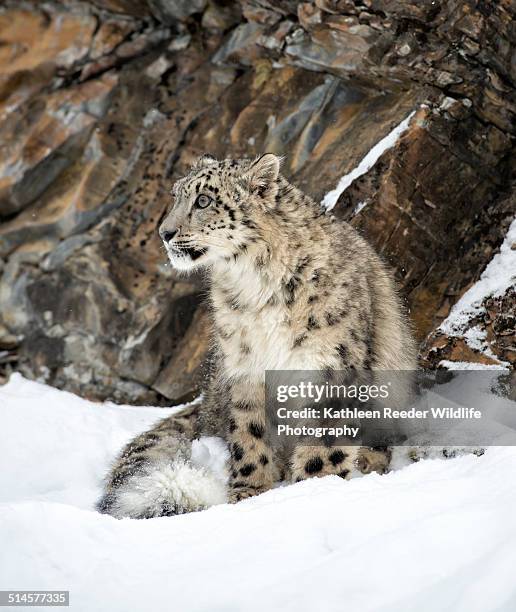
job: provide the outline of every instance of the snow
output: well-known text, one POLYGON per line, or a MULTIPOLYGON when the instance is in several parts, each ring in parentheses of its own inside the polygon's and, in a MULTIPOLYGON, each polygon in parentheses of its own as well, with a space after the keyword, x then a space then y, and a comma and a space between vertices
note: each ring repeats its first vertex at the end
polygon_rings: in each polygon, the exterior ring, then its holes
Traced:
MULTIPOLYGON (((450 336, 462 335, 466 329, 470 320, 482 313, 482 302, 488 297, 495 297, 503 295, 508 288, 516 283, 516 249, 511 248, 516 242, 516 218, 511 224, 508 232, 498 254, 494 256, 482 274, 479 281, 470 288, 453 307, 448 317, 441 325, 439 329, 450 336)), ((471 343, 477 344, 484 339, 474 334, 468 338, 471 343)))
POLYGON ((392 148, 397 142, 404 132, 408 129, 411 120, 416 111, 413 111, 386 136, 382 139, 366 154, 357 167, 340 179, 335 189, 328 192, 324 197, 321 203, 327 210, 331 210, 337 202, 340 196, 349 186, 353 181, 367 172, 374 166, 383 153, 392 148))
POLYGON ((366 200, 358 203, 355 207, 353 211, 353 216, 357 215, 367 204, 369 202, 366 200))
MULTIPOLYGON (((141 521, 119 520, 94 512, 93 504, 101 489, 101 477, 123 443, 174 410, 145 407, 138 408, 96 404, 15 375, 0 390, 0 444, 2 448, 0 478, 0 589, 70 589, 70 609, 80 611, 247 611, 393 611, 513 612, 516 608, 516 525, 515 448, 489 448, 483 457, 469 455, 448 461, 428 459, 382 477, 374 474, 346 482, 332 476, 278 488, 235 505, 221 504, 199 513, 141 521)), ((216 470, 223 476, 226 449, 220 440, 209 438, 196 443, 195 460, 216 470)))
POLYGON ((484 364, 473 362, 454 361, 444 360, 439 361, 439 366, 452 370, 470 370, 474 371, 485 370, 508 370, 510 366, 502 364, 484 364))

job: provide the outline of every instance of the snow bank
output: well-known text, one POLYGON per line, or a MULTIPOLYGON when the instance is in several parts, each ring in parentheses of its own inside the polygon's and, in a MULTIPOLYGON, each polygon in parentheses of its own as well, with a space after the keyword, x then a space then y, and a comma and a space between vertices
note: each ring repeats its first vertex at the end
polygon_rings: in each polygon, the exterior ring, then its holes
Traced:
MULTIPOLYGON (((426 460, 382 477, 375 474, 345 482, 335 476, 311 480, 275 490, 233 506, 221 505, 196 514, 142 521, 118 520, 93 512, 93 503, 100 490, 102 474, 122 444, 172 410, 94 404, 14 375, 8 385, 0 388, 0 437, 2 468, 0 472, 0 589, 70 589, 70 609, 81 611, 253 611, 394 611, 513 612, 516 608, 516 486, 516 448, 491 448, 483 457, 465 456, 450 461, 426 460)), ((196 452, 198 460, 223 471, 220 460, 225 451, 217 440, 201 441, 196 452)))
MULTIPOLYGON (((369 171, 376 163, 383 153, 393 147, 397 142, 401 136, 408 128, 415 111, 413 111, 386 136, 373 147, 360 162, 358 166, 340 179, 336 187, 325 195, 321 203, 327 210, 331 210, 337 202, 340 196, 351 184, 354 180, 369 171)), ((356 207, 355 214, 359 212, 366 204, 363 202, 356 207)))

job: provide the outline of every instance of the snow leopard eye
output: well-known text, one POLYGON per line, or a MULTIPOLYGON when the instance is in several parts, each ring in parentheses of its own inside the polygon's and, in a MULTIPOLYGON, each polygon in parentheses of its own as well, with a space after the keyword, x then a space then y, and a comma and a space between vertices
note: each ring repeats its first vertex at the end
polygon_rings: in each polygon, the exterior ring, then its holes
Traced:
POLYGON ((201 194, 196 198, 195 202, 195 206, 202 209, 208 207, 212 202, 213 201, 211 197, 207 196, 208 195, 201 194))

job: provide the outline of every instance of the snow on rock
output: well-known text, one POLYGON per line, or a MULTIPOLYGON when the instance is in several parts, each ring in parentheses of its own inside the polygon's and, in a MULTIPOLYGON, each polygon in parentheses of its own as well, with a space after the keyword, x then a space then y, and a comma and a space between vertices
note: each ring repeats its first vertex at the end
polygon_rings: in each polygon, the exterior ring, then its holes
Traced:
POLYGON ((368 204, 368 200, 363 200, 365 201, 360 201, 355 207, 353 211, 353 216, 354 216, 360 213, 363 208, 368 204))
MULTIPOLYGON (((386 136, 381 140, 366 154, 357 167, 340 179, 335 189, 328 192, 320 203, 328 210, 333 209, 340 196, 349 186, 353 181, 367 172, 374 166, 383 153, 393 147, 397 142, 403 133, 408 129, 410 122, 416 111, 413 111, 386 136)), ((360 203, 355 211, 356 215, 365 205, 365 203, 360 203)))
MULTIPOLYGON (((490 448, 483 457, 468 455, 449 461, 425 460, 382 477, 375 474, 347 481, 332 476, 281 487, 235 505, 224 504, 194 514, 140 521, 120 520, 94 512, 93 504, 100 491, 102 475, 124 442, 173 410, 95 404, 15 375, 0 390, 0 437, 2 468, 0 472, 0 589, 69 589, 71 611, 227 611, 390 611, 513 612, 516 608, 516 525, 515 448, 490 448)), ((224 474, 225 446, 220 440, 209 438, 196 443, 195 460, 224 474)))
POLYGON ((502 370, 508 370, 510 365, 500 364, 483 364, 475 362, 454 361, 446 360, 442 360, 438 363, 441 367, 452 370, 470 370, 474 371, 485 370, 493 370, 497 371, 502 370))
MULTIPOLYGON (((516 283, 516 251, 513 247, 516 242, 516 218, 512 223, 498 254, 494 256, 482 274, 479 281, 470 288, 453 307, 449 315, 438 329, 450 336, 458 336, 463 334, 471 319, 481 314, 483 308, 482 303, 486 298, 501 296, 510 287, 516 283)), ((470 337, 465 339, 470 343, 477 344, 471 348, 477 348, 483 339, 470 330, 470 337)))

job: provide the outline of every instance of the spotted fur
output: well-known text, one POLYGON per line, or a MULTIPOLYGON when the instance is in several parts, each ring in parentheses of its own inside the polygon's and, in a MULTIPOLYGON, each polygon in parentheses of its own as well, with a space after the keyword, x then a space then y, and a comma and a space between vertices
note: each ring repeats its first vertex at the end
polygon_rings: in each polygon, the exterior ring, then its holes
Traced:
MULTIPOLYGON (((256 160, 216 160, 209 156, 201 157, 185 177, 176 182, 173 191, 174 201, 159 230, 173 267, 186 273, 201 267, 207 272, 213 318, 215 363, 202 408, 184 417, 172 416, 126 448, 110 475, 106 495, 99 508, 118 516, 117 490, 131 486, 131 478, 155 465, 158 456, 173 465, 177 461, 188 461, 189 441, 203 433, 221 435, 227 440, 231 455, 228 499, 234 502, 271 488, 281 478, 296 480, 333 473, 348 479, 354 469, 386 471, 389 453, 346 447, 323 448, 308 446, 293 447, 286 457, 275 451, 265 433, 264 370, 404 370, 415 369, 415 351, 410 328, 397 296, 391 273, 365 240, 352 227, 325 214, 321 207, 279 174, 280 159, 269 153, 256 160)), ((199 509, 199 502, 185 508, 173 498, 160 508, 146 508, 143 517, 199 509)))

